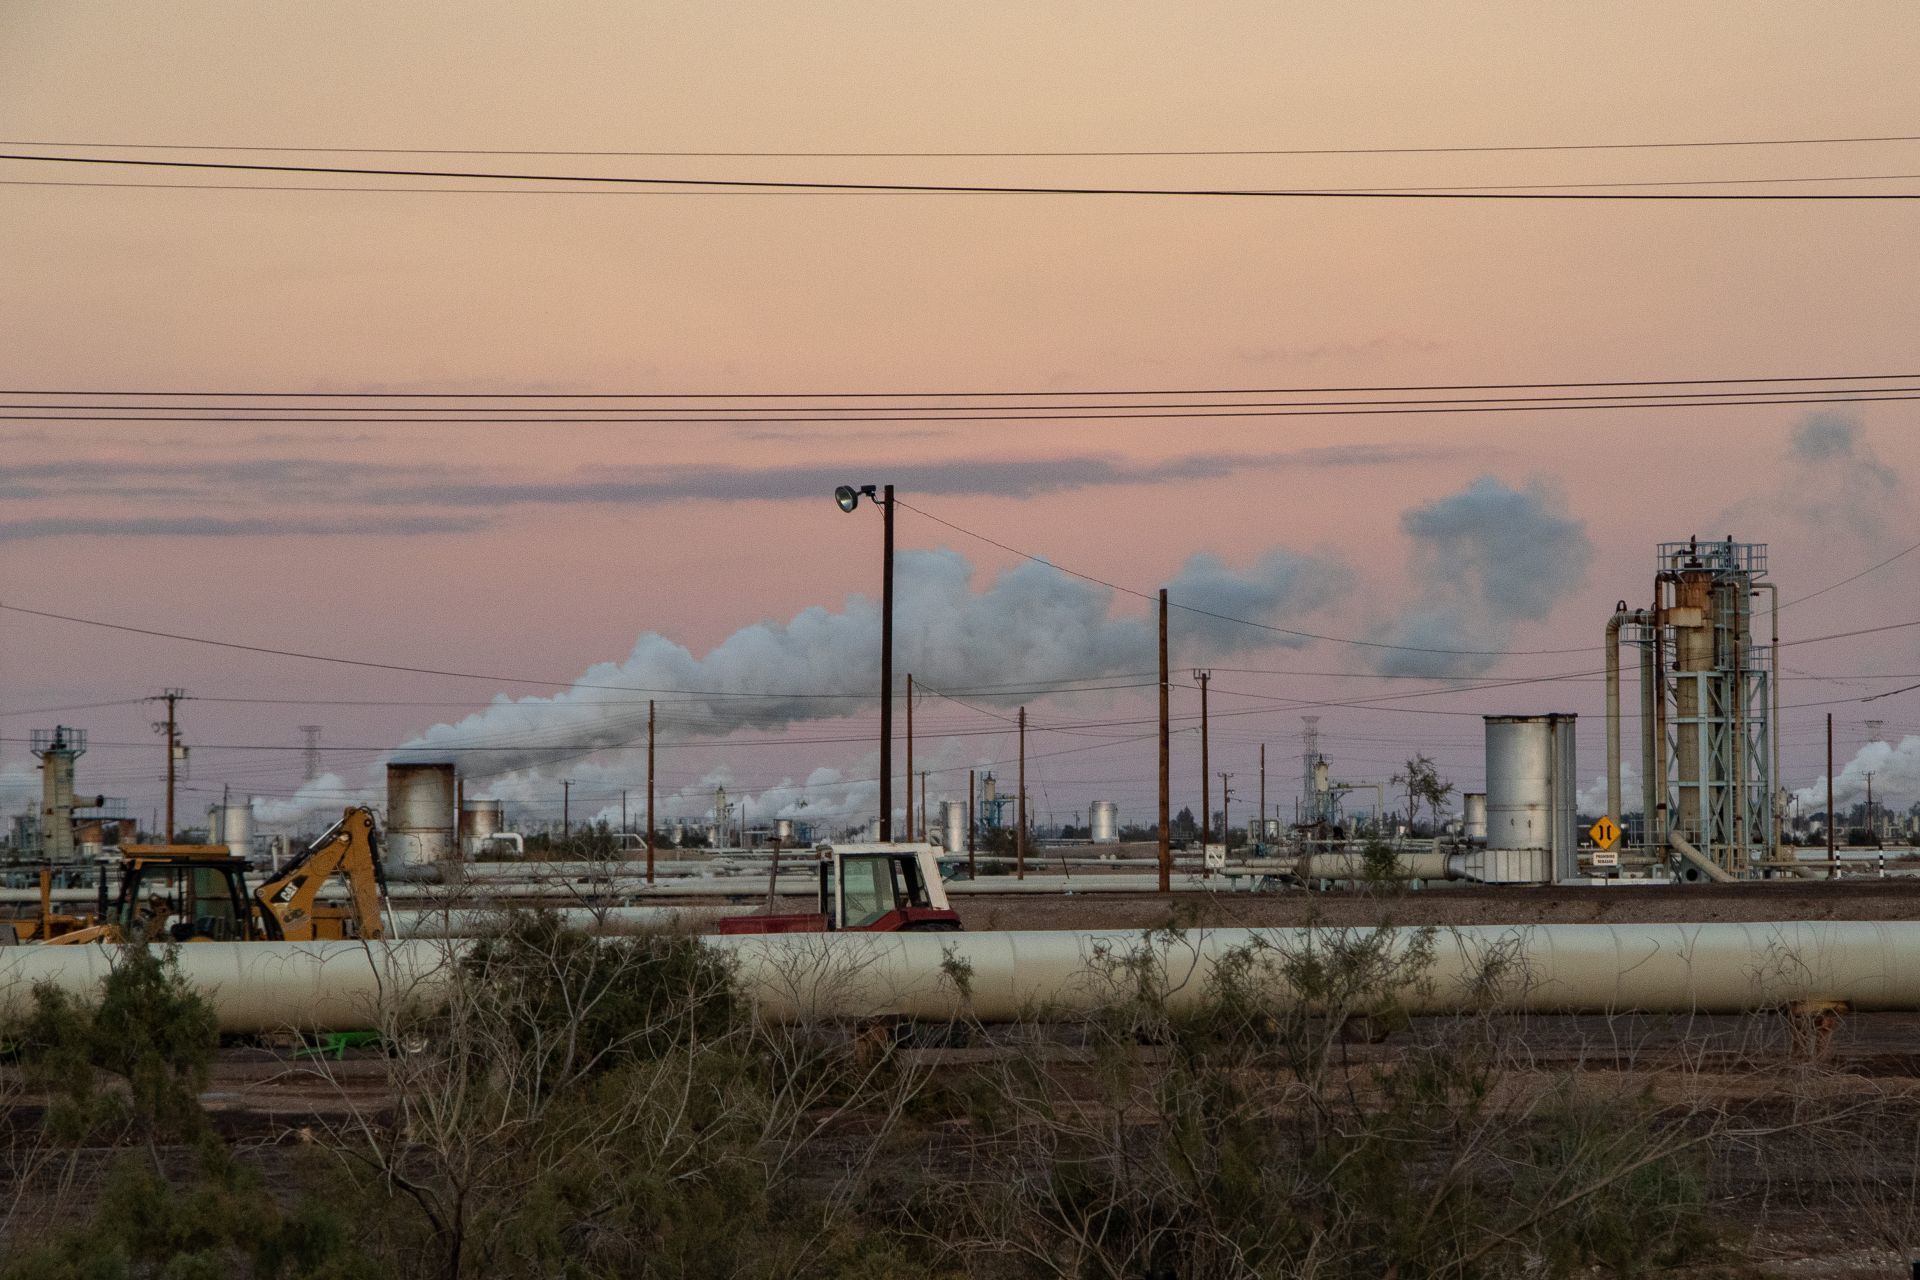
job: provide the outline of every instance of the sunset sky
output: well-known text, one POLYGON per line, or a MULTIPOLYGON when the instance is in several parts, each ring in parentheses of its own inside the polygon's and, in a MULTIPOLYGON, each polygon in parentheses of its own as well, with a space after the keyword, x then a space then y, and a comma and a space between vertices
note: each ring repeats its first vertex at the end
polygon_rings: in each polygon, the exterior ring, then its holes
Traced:
MULTIPOLYGON (((1213 768, 1233 770, 1236 816, 1251 813, 1259 743, 1268 744, 1269 805, 1291 812, 1302 712, 1317 714, 1336 777, 1379 782, 1416 749, 1477 790, 1481 713, 1580 712, 1583 781, 1603 773, 1599 641, 1616 601, 1649 600, 1656 542, 1694 536, 1768 542, 1783 601, 1825 589, 1919 541, 1920 401, 1633 410, 1055 422, 815 422, 395 424, 368 400, 331 422, 57 422, 43 393, 404 392, 657 394, 1182 391, 1914 374, 1920 334, 1920 202, 1598 203, 894 194, 572 187, 84 166, 0 160, 0 544, 0 604, 239 644, 488 678, 359 669, 0 612, 0 811, 38 790, 28 730, 72 723, 93 737, 79 784, 152 810, 164 759, 144 696, 184 686, 192 814, 225 786, 279 804, 301 788, 300 724, 323 724, 335 781, 306 795, 322 808, 368 785, 385 753, 415 739, 501 748, 487 780, 532 822, 558 815, 560 777, 576 778, 574 817, 598 814, 645 780, 631 751, 565 755, 558 744, 628 741, 657 689, 669 814, 720 780, 764 809, 860 807, 875 764, 870 699, 713 699, 693 691, 844 695, 871 687, 879 518, 834 509, 837 482, 898 485, 904 670, 957 695, 918 706, 931 797, 964 795, 969 766, 1011 775, 1013 707, 1029 705, 1031 785, 1043 821, 1112 797, 1128 822, 1152 820, 1151 688, 1044 694, 1041 683, 1139 684, 1152 659, 1149 605, 1010 553, 1325 640, 1175 614, 1173 668, 1215 667, 1213 768), (1568 679, 1478 692, 1450 686, 1477 676, 1568 679)), ((1909 4, 1387 4, 87 5, 0 0, 0 152, 552 174, 1014 186, 1362 188, 1835 179, 1715 190, 1920 191, 1920 142, 1303 156, 773 156, 771 152, 1068 152, 1511 147, 1920 135, 1920 10, 1909 4), (431 155, 461 151, 752 153, 740 155, 431 155)), ((1920 626, 1799 647, 1783 654, 1787 783, 1820 777, 1829 710, 1846 762, 1877 718, 1894 741, 1920 730, 1920 692, 1860 701, 1920 681, 1920 626)), ((1782 612, 1788 641, 1920 619, 1920 553, 1782 612)), ((1175 805, 1199 803, 1198 743, 1176 735, 1175 805)), ((1920 801, 1920 742, 1889 774, 1888 803, 1920 801)))

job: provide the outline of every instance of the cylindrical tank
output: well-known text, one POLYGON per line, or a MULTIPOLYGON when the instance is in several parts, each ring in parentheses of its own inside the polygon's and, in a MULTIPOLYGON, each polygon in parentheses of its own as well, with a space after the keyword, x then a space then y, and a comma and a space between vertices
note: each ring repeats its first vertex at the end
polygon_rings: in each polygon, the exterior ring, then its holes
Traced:
POLYGON ((773 825, 773 833, 775 840, 784 846, 793 844, 795 835, 793 819, 788 818, 778 818, 773 825))
POLYGON ((1486 836, 1484 853, 1466 855, 1468 874, 1491 883, 1548 882, 1577 874, 1575 799, 1574 714, 1534 716, 1486 716, 1486 836))
POLYGON ((386 859, 390 866, 422 866, 452 860, 456 857, 456 771, 453 762, 390 764, 388 768, 386 859))
POLYGON ((967 846, 967 806, 963 801, 941 801, 940 843, 948 853, 964 852, 967 846))
POLYGON ((250 800, 229 801, 220 808, 217 830, 209 837, 212 843, 226 844, 232 857, 249 858, 252 853, 252 817, 250 800))
POLYGON ((1093 844, 1118 844, 1118 803, 1111 801, 1095 801, 1090 809, 1090 837, 1093 844))
POLYGON ((1488 835, 1488 813, 1486 793, 1463 792, 1463 835, 1468 844, 1484 846, 1488 835))
POLYGON ((505 829, 504 801, 488 798, 478 798, 465 801, 459 816, 459 845, 463 857, 473 858, 481 851, 491 837, 505 829))

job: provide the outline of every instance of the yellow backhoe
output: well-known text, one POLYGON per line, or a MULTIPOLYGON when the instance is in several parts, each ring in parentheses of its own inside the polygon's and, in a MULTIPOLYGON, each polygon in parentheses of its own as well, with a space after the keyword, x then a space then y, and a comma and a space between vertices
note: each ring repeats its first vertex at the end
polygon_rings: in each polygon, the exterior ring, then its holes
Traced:
POLYGON ((43 920, 15 923, 22 940, 39 940, 51 945, 112 941, 196 942, 216 941, 377 939, 383 934, 379 903, 385 886, 373 814, 365 808, 348 808, 339 823, 250 894, 247 888, 245 858, 233 856, 224 845, 129 845, 124 848, 118 897, 108 908, 102 883, 102 906, 94 922, 81 928, 53 918, 43 907, 43 920), (335 874, 345 878, 349 895, 346 904, 321 903, 320 890, 335 874))

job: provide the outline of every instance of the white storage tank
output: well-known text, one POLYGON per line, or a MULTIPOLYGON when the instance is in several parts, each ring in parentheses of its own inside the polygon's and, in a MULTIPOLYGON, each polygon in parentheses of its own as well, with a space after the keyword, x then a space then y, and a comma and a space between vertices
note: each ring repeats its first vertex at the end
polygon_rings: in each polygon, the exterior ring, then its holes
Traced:
POLYGON ((967 806, 963 801, 941 801, 940 844, 949 853, 963 853, 967 847, 967 806))
POLYGON ((794 844, 794 824, 791 818, 778 818, 773 825, 773 837, 781 846, 788 846, 794 844))
POLYGON ((1488 828, 1487 794, 1483 792, 1463 792, 1463 835, 1467 843, 1478 846, 1485 846, 1488 828))
POLYGON ((226 802, 208 807, 208 843, 227 846, 231 857, 250 858, 252 851, 252 828, 250 800, 226 802))
POLYGON ((1553 714, 1534 716, 1489 716, 1485 718, 1486 790, 1485 846, 1461 856, 1461 870, 1467 877, 1491 883, 1548 883, 1577 876, 1575 714, 1553 714))
POLYGON ((1117 803, 1112 801, 1095 801, 1090 809, 1090 837, 1093 844, 1119 844, 1119 828, 1117 803))
POLYGON ((386 860, 389 867, 425 866, 452 860, 456 858, 456 769, 452 762, 388 764, 386 860))

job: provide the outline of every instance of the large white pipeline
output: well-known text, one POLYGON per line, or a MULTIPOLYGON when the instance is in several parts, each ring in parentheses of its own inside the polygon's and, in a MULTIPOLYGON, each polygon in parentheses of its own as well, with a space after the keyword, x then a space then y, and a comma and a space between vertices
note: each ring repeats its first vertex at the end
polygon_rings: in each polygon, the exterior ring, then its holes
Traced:
MULTIPOLYGON (((1410 1011, 1433 1013, 1462 1009, 1602 1014, 1623 1012, 1730 1013, 1828 1001, 1861 1010, 1920 1010, 1920 923, 1786 922, 1769 924, 1465 926, 1436 931, 1434 962, 1423 982, 1400 993, 1410 1011), (1491 998, 1478 980, 1489 957, 1499 957, 1509 980, 1491 998)), ((1281 957, 1327 942, 1342 931, 1232 929, 1152 936, 1129 932, 757 935, 707 939, 735 963, 744 993, 769 1016, 1013 1020, 1040 1012, 1069 1017, 1103 1005, 1135 980, 1131 973, 1112 976, 1111 958, 1152 945, 1163 990, 1174 1009, 1192 1008, 1205 996, 1212 967, 1224 954, 1251 948, 1281 957), (964 995, 947 975, 956 964, 972 969, 964 995)), ((191 983, 209 993, 225 1032, 358 1030, 378 1025, 380 1008, 429 1006, 443 988, 464 943, 397 940, 385 943, 196 944, 179 948, 180 968, 191 983)), ((94 992, 118 953, 108 947, 12 947, 0 952, 0 1020, 27 1009, 35 983, 47 982, 83 997, 94 992)), ((1256 968, 1257 979, 1285 997, 1278 968, 1256 968)), ((1390 939, 1395 948, 1411 947, 1418 933, 1401 930, 1390 939)))

